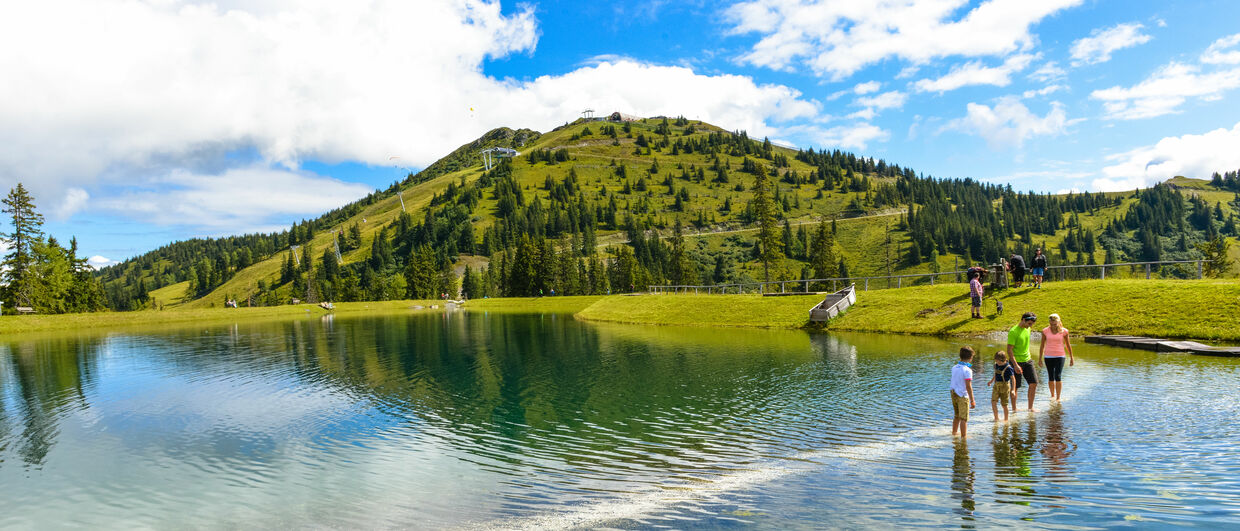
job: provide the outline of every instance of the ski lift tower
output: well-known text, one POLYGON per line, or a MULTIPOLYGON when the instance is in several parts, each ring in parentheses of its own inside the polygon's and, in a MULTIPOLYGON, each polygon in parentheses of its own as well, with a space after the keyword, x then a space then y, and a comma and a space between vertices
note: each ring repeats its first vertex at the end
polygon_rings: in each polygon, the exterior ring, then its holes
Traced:
POLYGON ((594 116, 594 109, 585 109, 581 114, 583 118, 587 121, 593 120, 594 116))
POLYGON ((490 171, 495 165, 494 158, 511 158, 519 155, 520 153, 514 149, 501 147, 494 147, 479 151, 483 158, 484 166, 486 171, 490 171))

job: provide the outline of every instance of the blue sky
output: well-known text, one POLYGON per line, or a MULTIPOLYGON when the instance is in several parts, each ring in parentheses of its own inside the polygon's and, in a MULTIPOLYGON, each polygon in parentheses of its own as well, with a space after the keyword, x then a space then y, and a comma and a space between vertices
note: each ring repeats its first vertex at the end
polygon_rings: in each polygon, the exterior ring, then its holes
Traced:
POLYGON ((276 230, 363 196, 498 126, 550 129, 574 118, 585 108, 645 115, 684 115, 800 148, 844 149, 943 177, 970 177, 1040 191, 1132 189, 1179 174, 1199 177, 1240 167, 1240 1, 912 0, 871 2, 824 0, 753 0, 738 2, 503 2, 472 0, 341 2, 322 0, 126 1, 52 0, 5 7, 0 20, 0 69, 12 83, 0 83, 0 187, 27 184, 47 218, 46 231, 64 241, 76 234, 83 252, 105 265, 179 239, 276 230))

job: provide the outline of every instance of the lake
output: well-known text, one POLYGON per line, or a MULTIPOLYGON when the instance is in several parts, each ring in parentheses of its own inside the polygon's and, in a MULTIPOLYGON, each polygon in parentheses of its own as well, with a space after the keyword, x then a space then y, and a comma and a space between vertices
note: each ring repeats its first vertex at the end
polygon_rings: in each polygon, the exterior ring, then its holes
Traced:
POLYGON ((958 347, 968 343, 991 355, 1002 345, 900 336, 598 325, 563 315, 495 315, 449 312, 212 325, 142 332, 78 333, 0 339, 0 527, 209 528, 356 527, 479 528, 676 528, 969 527, 1240 526, 1240 410, 1236 398, 1240 360, 1162 354, 1077 344, 1078 364, 1065 370, 1064 402, 1051 406, 1043 384, 1035 413, 1020 413, 998 426, 991 419, 986 378, 980 375, 967 445, 952 442, 947 385, 958 347))

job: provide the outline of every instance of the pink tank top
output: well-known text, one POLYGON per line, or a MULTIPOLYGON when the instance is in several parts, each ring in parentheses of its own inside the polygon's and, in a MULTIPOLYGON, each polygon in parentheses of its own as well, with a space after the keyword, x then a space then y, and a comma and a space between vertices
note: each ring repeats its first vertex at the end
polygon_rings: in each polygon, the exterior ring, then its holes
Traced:
POLYGON ((1047 327, 1042 330, 1044 349, 1044 357, 1049 358, 1060 358, 1065 357, 1065 351, 1066 337, 1069 331, 1061 326, 1059 334, 1052 333, 1050 327, 1047 327))

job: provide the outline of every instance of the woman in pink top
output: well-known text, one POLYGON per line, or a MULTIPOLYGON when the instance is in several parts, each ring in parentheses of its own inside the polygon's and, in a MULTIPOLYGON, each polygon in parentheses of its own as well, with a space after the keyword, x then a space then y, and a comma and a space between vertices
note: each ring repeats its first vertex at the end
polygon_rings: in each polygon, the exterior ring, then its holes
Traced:
POLYGON ((1061 377, 1066 354, 1069 366, 1074 365, 1073 353, 1069 338, 1069 331, 1063 327, 1058 314, 1049 314, 1049 326, 1042 330, 1042 339, 1039 352, 1039 366, 1046 366, 1048 375, 1048 386, 1053 400, 1060 400, 1062 387, 1061 377))

